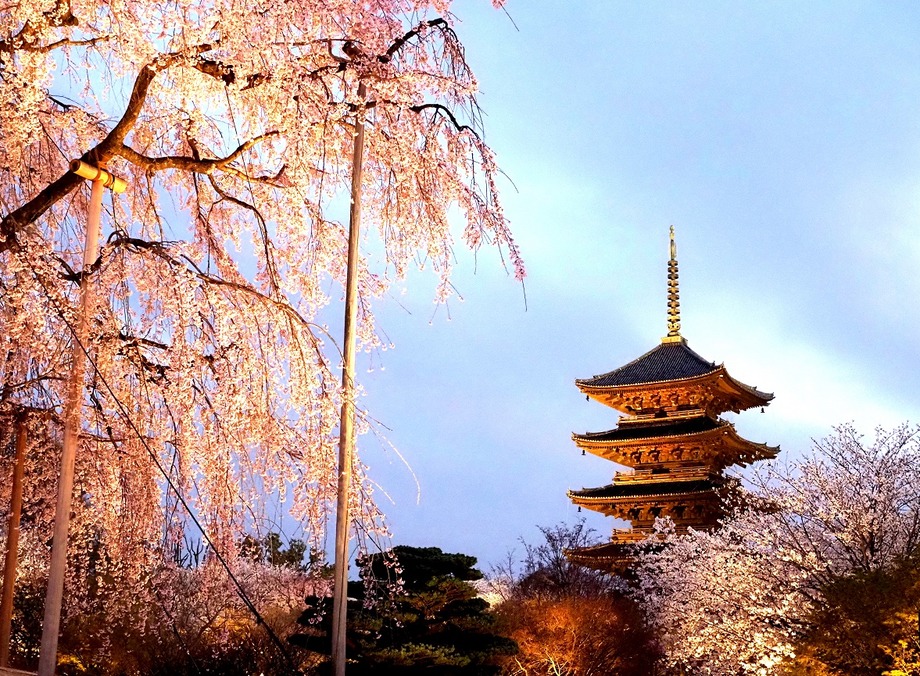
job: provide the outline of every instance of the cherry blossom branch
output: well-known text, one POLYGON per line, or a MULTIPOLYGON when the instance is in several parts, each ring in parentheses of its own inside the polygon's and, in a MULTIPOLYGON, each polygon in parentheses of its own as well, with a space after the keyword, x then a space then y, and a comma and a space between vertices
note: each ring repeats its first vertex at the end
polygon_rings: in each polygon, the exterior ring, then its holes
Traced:
MULTIPOLYGON (((38 30, 31 21, 26 21, 21 30, 8 41, 0 41, 0 51, 9 53, 17 50, 34 51, 46 51, 32 46, 38 38, 38 30)), ((64 0, 59 2, 51 9, 42 13, 46 23, 46 27, 57 28, 66 26, 71 27, 77 26, 78 22, 72 12, 68 2, 64 0)))
POLYGON ((217 286, 222 286, 241 291, 277 308, 292 318, 299 324, 307 328, 317 352, 324 362, 326 361, 321 352, 319 343, 313 335, 313 329, 318 330, 334 342, 332 337, 325 328, 304 318, 296 309, 287 302, 274 299, 262 293, 250 286, 218 277, 203 271, 190 259, 183 254, 182 258, 195 270, 197 276, 204 282, 217 286))
POLYGON ((271 249, 271 240, 268 233, 267 225, 263 216, 257 207, 226 193, 217 183, 212 176, 209 176, 210 183, 215 191, 224 199, 253 213, 257 221, 263 246, 263 251, 265 258, 265 263, 273 293, 277 294, 279 289, 277 279, 277 273, 271 249))
MULTIPOLYGON (((149 89, 157 75, 172 66, 187 60, 189 52, 176 52, 158 56, 141 69, 134 83, 125 112, 116 124, 103 140, 81 157, 83 161, 97 165, 103 165, 117 155, 149 171, 157 171, 170 168, 193 171, 210 175, 217 169, 242 179, 269 182, 278 177, 252 177, 229 164, 257 143, 278 133, 271 131, 243 143, 227 157, 210 160, 200 160, 184 157, 149 158, 135 151, 125 144, 125 139, 136 124, 145 103, 149 89)), ((0 222, 0 253, 16 245, 18 231, 32 224, 54 205, 75 189, 84 180, 68 171, 23 205, 6 215, 0 222)), ((195 65, 203 73, 219 77, 222 71, 215 69, 214 62, 199 60, 195 65)), ((214 49, 212 44, 201 44, 189 51, 193 54, 202 54, 214 49)))
POLYGON ((98 37, 77 40, 65 38, 43 45, 31 45, 23 41, 0 42, 0 52, 7 52, 20 51, 38 53, 47 53, 64 46, 70 47, 89 46, 110 40, 110 36, 96 36, 98 37))
MULTIPOLYGON (((128 246, 141 250, 149 250, 173 265, 183 265, 180 260, 191 269, 200 280, 211 285, 227 287, 250 295, 260 301, 282 310, 285 314, 291 317, 299 324, 307 329, 309 334, 313 337, 313 331, 317 330, 324 334, 330 340, 334 342, 332 337, 325 328, 308 320, 286 301, 273 298, 261 292, 249 285, 225 279, 202 270, 195 261, 183 254, 178 258, 171 256, 167 250, 169 242, 161 241, 151 241, 119 235, 110 239, 110 244, 114 247, 128 246)), ((119 334, 120 339, 127 341, 138 341, 153 347, 168 349, 167 345, 123 334, 119 334)), ((313 343, 320 357, 319 345, 314 336, 313 343)))
MULTIPOLYGON (((150 87, 157 74, 184 58, 182 54, 173 53, 159 56, 142 68, 136 79, 125 111, 121 118, 105 138, 92 149, 87 152, 79 159, 97 165, 102 165, 108 162, 124 144, 124 140, 136 123, 144 104, 150 87)), ((67 195, 84 180, 72 172, 68 171, 51 183, 30 200, 4 217, 0 223, 0 252, 7 250, 16 244, 18 231, 32 224, 56 203, 67 195)))
MULTIPOLYGON (((102 141, 82 156, 81 160, 102 166, 117 155, 149 171, 168 169, 186 170, 211 175, 216 169, 243 179, 270 182, 272 177, 252 177, 229 164, 258 142, 279 132, 269 132, 246 142, 225 158, 203 160, 179 156, 153 158, 145 156, 126 145, 125 140, 139 118, 152 82, 159 73, 176 64, 187 60, 190 54, 199 56, 191 65, 201 72, 229 84, 236 81, 236 72, 231 66, 200 56, 214 49, 214 44, 204 43, 187 51, 162 54, 143 67, 136 78, 125 112, 114 127, 102 141)), ((83 180, 68 171, 27 202, 0 220, 0 253, 15 245, 18 231, 33 223, 55 204, 75 189, 83 180)), ((383 63, 389 62, 409 40, 421 34, 425 28, 436 27, 450 36, 453 32, 446 20, 439 18, 425 22, 394 41, 385 54, 376 57, 383 63)), ((447 107, 441 104, 431 103, 410 107, 415 113, 432 108, 448 117, 458 131, 475 132, 470 126, 461 124, 447 107)), ((255 86, 269 76, 260 73, 248 76, 246 88, 255 86)), ((0 51, 14 49, 13 43, 2 43, 0 51)), ((67 15, 76 22, 68 11, 61 20, 67 26, 67 15)), ((87 44, 102 37, 73 43, 87 44)), ((336 63, 334 68, 342 69, 346 64, 336 63)), ((360 50, 351 49, 356 56, 360 50)))
POLYGON ((174 169, 198 173, 210 176, 218 170, 245 180, 255 180, 263 182, 274 181, 281 172, 273 177, 269 176, 251 176, 230 165, 261 141, 278 135, 278 131, 271 131, 255 137, 244 142, 228 155, 222 158, 206 159, 184 156, 149 157, 138 152, 129 146, 123 144, 116 150, 114 154, 151 173, 170 169, 174 169))
POLYGON ((449 118, 456 130, 461 132, 465 131, 469 132, 478 139, 479 136, 475 129, 468 125, 461 124, 450 109, 445 105, 437 103, 428 103, 411 106, 408 109, 418 114, 427 109, 434 109, 438 112, 449 118))

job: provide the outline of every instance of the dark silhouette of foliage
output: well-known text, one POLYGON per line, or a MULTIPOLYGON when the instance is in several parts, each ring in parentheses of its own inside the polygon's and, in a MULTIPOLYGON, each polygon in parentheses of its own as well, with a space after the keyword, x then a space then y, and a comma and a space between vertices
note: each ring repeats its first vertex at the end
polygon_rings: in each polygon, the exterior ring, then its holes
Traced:
MULTIPOLYGON (((386 552, 360 557, 357 562, 364 582, 349 584, 347 649, 349 675, 406 674, 485 675, 499 673, 496 657, 514 652, 516 647, 512 640, 498 634, 487 602, 478 597, 476 589, 469 583, 484 577, 475 567, 476 559, 467 555, 446 553, 439 549, 398 546, 386 552)), ((292 644, 327 656, 330 650, 331 616, 331 599, 309 598, 307 608, 298 621, 305 631, 290 638, 292 644)), ((319 672, 329 668, 327 662, 319 672)))
MULTIPOLYGON (((254 561, 265 563, 274 566, 285 566, 305 570, 308 566, 304 560, 307 550, 307 545, 303 540, 296 538, 291 539, 285 549, 279 533, 272 531, 262 538, 258 538, 248 534, 244 536, 240 544, 240 554, 254 561)), ((311 561, 314 556, 311 551, 311 561)))

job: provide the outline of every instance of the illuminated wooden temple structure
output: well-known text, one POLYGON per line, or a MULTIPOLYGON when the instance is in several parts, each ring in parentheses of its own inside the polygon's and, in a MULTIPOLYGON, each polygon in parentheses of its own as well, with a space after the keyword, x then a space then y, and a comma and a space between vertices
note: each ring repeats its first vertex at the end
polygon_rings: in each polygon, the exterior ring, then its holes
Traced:
POLYGON ((722 513, 722 498, 734 483, 723 473, 726 468, 775 457, 779 449, 743 439, 732 424, 719 416, 767 405, 774 396, 735 380, 723 366, 706 360, 692 350, 681 335, 677 255, 672 226, 668 270, 668 332, 659 345, 632 362, 602 375, 575 381, 582 393, 622 413, 616 428, 608 431, 571 435, 579 448, 629 468, 630 472, 616 472, 611 485, 567 492, 574 504, 630 522, 631 529, 614 530, 610 543, 565 552, 575 562, 602 570, 621 570, 629 566, 630 545, 651 535, 657 517, 670 517, 678 533, 715 527, 722 513))

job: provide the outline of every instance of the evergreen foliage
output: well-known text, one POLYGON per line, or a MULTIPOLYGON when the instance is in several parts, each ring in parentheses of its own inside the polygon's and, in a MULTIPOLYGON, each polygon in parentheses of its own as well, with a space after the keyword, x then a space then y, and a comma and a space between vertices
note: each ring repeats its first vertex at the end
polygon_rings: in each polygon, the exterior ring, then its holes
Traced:
MULTIPOLYGON (((424 673, 482 675, 499 673, 495 657, 516 651, 515 642, 497 633, 488 605, 471 583, 482 578, 474 557, 444 552, 436 547, 397 546, 386 552, 361 557, 357 561, 363 581, 349 584, 347 651, 349 675, 416 674, 424 673)), ((305 631, 290 638, 292 644, 326 655, 330 653, 331 599, 311 597, 299 621, 305 631)))
MULTIPOLYGON (((290 540, 285 549, 279 533, 273 531, 261 538, 246 533, 242 539, 240 546, 241 555, 259 563, 265 563, 272 566, 286 566, 304 570, 309 566, 304 560, 308 546, 303 540, 296 538, 290 540)), ((311 552, 311 564, 315 554, 311 552)))

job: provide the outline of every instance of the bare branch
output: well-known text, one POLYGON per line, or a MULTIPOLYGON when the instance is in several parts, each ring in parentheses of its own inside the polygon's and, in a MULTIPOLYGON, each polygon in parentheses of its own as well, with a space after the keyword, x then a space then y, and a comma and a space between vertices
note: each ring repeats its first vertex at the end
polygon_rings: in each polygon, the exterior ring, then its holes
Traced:
POLYGON ((437 18, 423 23, 408 32, 393 42, 385 54, 377 57, 378 60, 383 63, 388 63, 392 58, 403 46, 407 42, 414 37, 418 36, 423 28, 440 27, 443 31, 453 33, 446 20, 442 18, 437 18))
POLYGON ((451 110, 442 104, 434 103, 427 103, 408 107, 411 111, 419 113, 427 109, 434 109, 449 118, 457 131, 465 131, 470 133, 479 138, 477 132, 470 126, 461 124, 456 118, 451 110))

